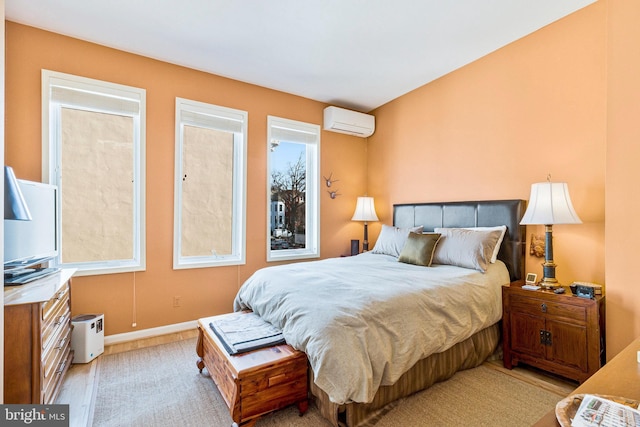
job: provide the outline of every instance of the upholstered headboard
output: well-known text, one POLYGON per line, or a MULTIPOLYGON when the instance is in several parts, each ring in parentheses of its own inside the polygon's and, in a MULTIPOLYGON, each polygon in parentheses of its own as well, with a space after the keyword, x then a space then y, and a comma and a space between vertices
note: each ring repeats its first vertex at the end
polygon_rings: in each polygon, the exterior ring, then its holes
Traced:
POLYGON ((524 275, 524 254, 526 243, 526 234, 525 227, 519 224, 526 208, 524 200, 497 200, 493 201, 477 201, 401 204, 394 205, 393 222, 396 227, 410 227, 423 225, 425 231, 432 231, 437 227, 480 227, 506 225, 507 230, 499 252, 498 258, 504 262, 509 270, 512 281, 521 279, 524 275))

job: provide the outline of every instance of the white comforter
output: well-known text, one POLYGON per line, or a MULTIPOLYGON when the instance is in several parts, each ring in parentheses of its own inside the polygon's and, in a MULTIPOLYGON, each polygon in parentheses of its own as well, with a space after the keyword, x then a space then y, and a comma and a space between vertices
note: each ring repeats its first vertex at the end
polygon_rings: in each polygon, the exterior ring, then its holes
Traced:
POLYGON ((391 385, 419 360, 431 354, 443 351, 501 319, 501 285, 509 283, 508 271, 501 261, 492 264, 486 273, 452 266, 421 267, 398 262, 396 258, 384 255, 366 253, 353 257, 336 258, 264 268, 252 275, 241 287, 234 302, 234 310, 251 309, 264 319, 282 329, 286 341, 295 348, 306 353, 315 376, 315 382, 335 403, 370 402, 380 385, 391 385))

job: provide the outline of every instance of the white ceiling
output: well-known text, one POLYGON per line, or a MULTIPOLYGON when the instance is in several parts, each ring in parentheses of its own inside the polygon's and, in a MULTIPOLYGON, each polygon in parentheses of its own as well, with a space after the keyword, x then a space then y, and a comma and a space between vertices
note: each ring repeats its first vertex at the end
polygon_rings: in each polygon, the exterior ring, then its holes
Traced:
POLYGON ((168 62, 344 107, 367 112, 481 57, 591 3, 596 0, 181 0, 5 0, 6 19, 168 62))

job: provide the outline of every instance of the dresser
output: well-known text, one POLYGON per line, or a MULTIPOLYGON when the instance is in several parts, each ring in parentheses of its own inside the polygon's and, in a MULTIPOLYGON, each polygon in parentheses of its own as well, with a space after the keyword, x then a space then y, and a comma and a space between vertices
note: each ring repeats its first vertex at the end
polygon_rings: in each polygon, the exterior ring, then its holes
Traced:
POLYGON ((573 296, 567 287, 564 294, 556 294, 552 291, 542 290, 537 291, 522 289, 523 282, 515 282, 503 288, 503 358, 504 366, 509 369, 521 362, 583 383, 605 363, 605 296, 598 295, 593 299, 584 298, 573 296))
POLYGON ((71 346, 71 278, 76 269, 62 269, 61 271, 27 284, 16 286, 4 286, 4 404, 49 404, 54 402, 73 357, 71 346))

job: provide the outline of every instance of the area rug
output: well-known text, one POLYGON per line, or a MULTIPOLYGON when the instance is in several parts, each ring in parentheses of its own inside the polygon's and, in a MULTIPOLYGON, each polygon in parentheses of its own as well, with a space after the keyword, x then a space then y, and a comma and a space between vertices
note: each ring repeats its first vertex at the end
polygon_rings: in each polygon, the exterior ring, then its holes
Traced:
MULTIPOLYGON (((196 367, 195 338, 182 341, 115 354, 101 356, 98 367, 98 381, 93 423, 94 427, 137 426, 195 426, 230 427, 232 422, 229 412, 215 385, 204 369, 202 375, 196 367)), ((562 397, 485 366, 457 373, 449 380, 397 402, 375 421, 375 427, 440 426, 475 426, 508 427, 529 426, 553 408, 562 397)), ((295 405, 259 419, 255 427, 316 427, 329 426, 312 404, 307 413, 301 418, 295 405)))

